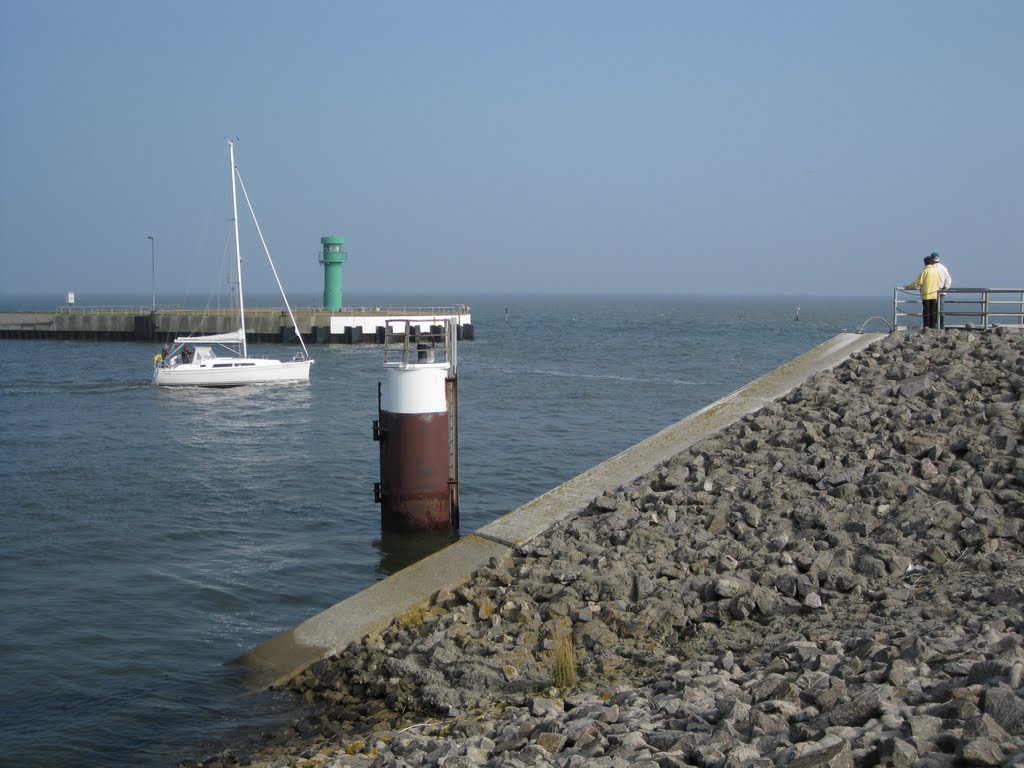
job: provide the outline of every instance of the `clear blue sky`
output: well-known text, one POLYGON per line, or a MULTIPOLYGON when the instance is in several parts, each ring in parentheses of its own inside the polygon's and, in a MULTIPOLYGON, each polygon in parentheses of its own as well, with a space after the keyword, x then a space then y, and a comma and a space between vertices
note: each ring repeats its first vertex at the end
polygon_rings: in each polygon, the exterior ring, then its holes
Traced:
MULTIPOLYGON (((287 289, 315 294, 323 283, 315 252, 324 233, 346 238, 345 293, 617 292, 630 293, 722 292, 889 295, 893 286, 912 281, 929 251, 940 251, 959 286, 1023 287, 1024 272, 1024 1, 973 2, 732 2, 574 1, 458 2, 3 0, 0 11, 0 293, 126 292, 149 295, 151 276, 149 235, 156 235, 157 292, 207 292, 219 274, 230 207, 226 136, 239 136, 237 160, 287 289)), ((256 242, 243 233, 248 289, 271 289, 256 242)))

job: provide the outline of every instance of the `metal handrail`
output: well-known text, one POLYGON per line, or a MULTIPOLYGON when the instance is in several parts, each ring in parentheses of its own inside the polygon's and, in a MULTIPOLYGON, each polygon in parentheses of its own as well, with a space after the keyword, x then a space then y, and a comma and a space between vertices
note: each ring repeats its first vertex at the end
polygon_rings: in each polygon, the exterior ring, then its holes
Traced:
MULTIPOLYGON (((402 306, 344 307, 336 312, 332 312, 321 307, 295 307, 295 311, 317 313, 366 315, 368 316, 386 314, 394 316, 407 315, 421 316, 432 315, 439 316, 464 315, 469 313, 469 306, 464 304, 449 306, 402 306)), ((150 306, 123 305, 101 306, 85 306, 66 305, 55 308, 55 314, 132 314, 137 315, 150 314, 155 310, 150 306)), ((201 315, 228 314, 237 313, 237 308, 227 307, 201 308, 185 308, 180 305, 163 305, 156 308, 155 312, 172 312, 176 314, 201 315)), ((285 311, 284 307, 262 307, 250 305, 246 307, 246 313, 261 313, 285 311)))
MULTIPOLYGON (((136 315, 151 314, 154 309, 150 306, 121 305, 99 306, 86 306, 65 305, 55 308, 55 314, 127 314, 136 315)), ((158 311, 181 311, 179 306, 159 306, 158 311)))
MULTIPOLYGON (((343 307, 333 314, 365 314, 369 315, 380 314, 386 314, 394 316, 409 315, 421 316, 431 314, 439 316, 461 315, 469 313, 469 305, 462 304, 449 306, 414 306, 384 305, 368 307, 359 307, 349 306, 343 307)), ((328 311, 317 308, 310 308, 310 311, 328 311)))
POLYGON ((404 368, 412 364, 418 365, 429 364, 447 364, 451 367, 456 366, 455 347, 456 336, 452 319, 446 320, 440 333, 417 331, 414 320, 401 318, 391 318, 386 322, 384 334, 384 365, 404 368))
MULTIPOLYGON (((942 328, 986 328, 992 326, 1024 326, 1024 288, 951 288, 939 293, 939 315, 942 328)), ((901 318, 916 318, 919 322, 923 312, 908 312, 900 305, 921 305, 918 291, 897 286, 894 290, 893 326, 900 331, 913 326, 900 322, 901 318)))

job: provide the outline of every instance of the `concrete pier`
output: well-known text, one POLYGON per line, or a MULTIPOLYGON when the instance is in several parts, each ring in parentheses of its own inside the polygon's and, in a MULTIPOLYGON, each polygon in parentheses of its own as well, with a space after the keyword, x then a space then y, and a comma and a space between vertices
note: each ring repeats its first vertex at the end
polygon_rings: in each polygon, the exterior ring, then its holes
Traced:
MULTIPOLYGON (((170 341, 179 336, 215 334, 238 330, 237 311, 233 309, 203 309, 123 307, 88 308, 64 307, 51 312, 37 311, 0 312, 0 338, 99 341, 128 341, 159 342, 170 341)), ((455 323, 459 340, 473 340, 472 319, 467 305, 456 305, 449 307, 414 307, 396 306, 345 308, 336 312, 312 309, 299 309, 294 312, 298 327, 307 343, 322 344, 383 343, 384 329, 389 319, 410 319, 419 331, 427 332, 450 319, 455 323)), ((275 343, 296 341, 286 308, 247 308, 245 314, 249 341, 255 343, 275 343)))
POLYGON ((234 661, 248 668, 250 685, 261 687, 283 684, 303 669, 390 623, 393 619, 429 600, 436 591, 460 584, 492 558, 505 558, 517 544, 526 541, 580 510, 601 493, 632 481, 675 455, 794 389, 813 375, 832 368, 885 335, 881 334, 847 334, 839 335, 770 372, 764 376, 496 520, 441 551, 419 561, 243 654, 234 661))

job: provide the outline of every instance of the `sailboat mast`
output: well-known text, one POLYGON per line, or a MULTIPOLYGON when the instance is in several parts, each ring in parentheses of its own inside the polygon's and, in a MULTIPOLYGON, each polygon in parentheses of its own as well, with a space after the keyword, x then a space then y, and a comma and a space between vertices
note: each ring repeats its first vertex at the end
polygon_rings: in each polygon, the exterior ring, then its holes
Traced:
POLYGON ((247 357, 247 351, 244 298, 242 283, 242 271, 240 249, 237 197, 236 168, 234 157, 234 141, 229 138, 229 150, 231 173, 232 206, 236 259, 236 270, 238 286, 238 300, 241 337, 241 354, 243 358, 247 357))

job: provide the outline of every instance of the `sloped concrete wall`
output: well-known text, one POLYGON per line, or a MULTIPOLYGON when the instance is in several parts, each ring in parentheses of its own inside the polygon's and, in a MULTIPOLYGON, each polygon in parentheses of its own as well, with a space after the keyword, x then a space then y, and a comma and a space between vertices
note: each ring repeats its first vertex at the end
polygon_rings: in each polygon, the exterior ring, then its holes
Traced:
POLYGON ((841 334, 779 367, 738 390, 522 506, 450 546, 419 561, 258 646, 234 660, 248 669, 248 682, 256 688, 282 684, 313 663, 382 628, 404 612, 430 599, 436 591, 460 584, 493 557, 501 559, 510 553, 514 546, 546 531, 549 527, 580 510, 601 493, 634 480, 689 447, 800 385, 814 374, 832 368, 885 334, 847 334, 841 334))

